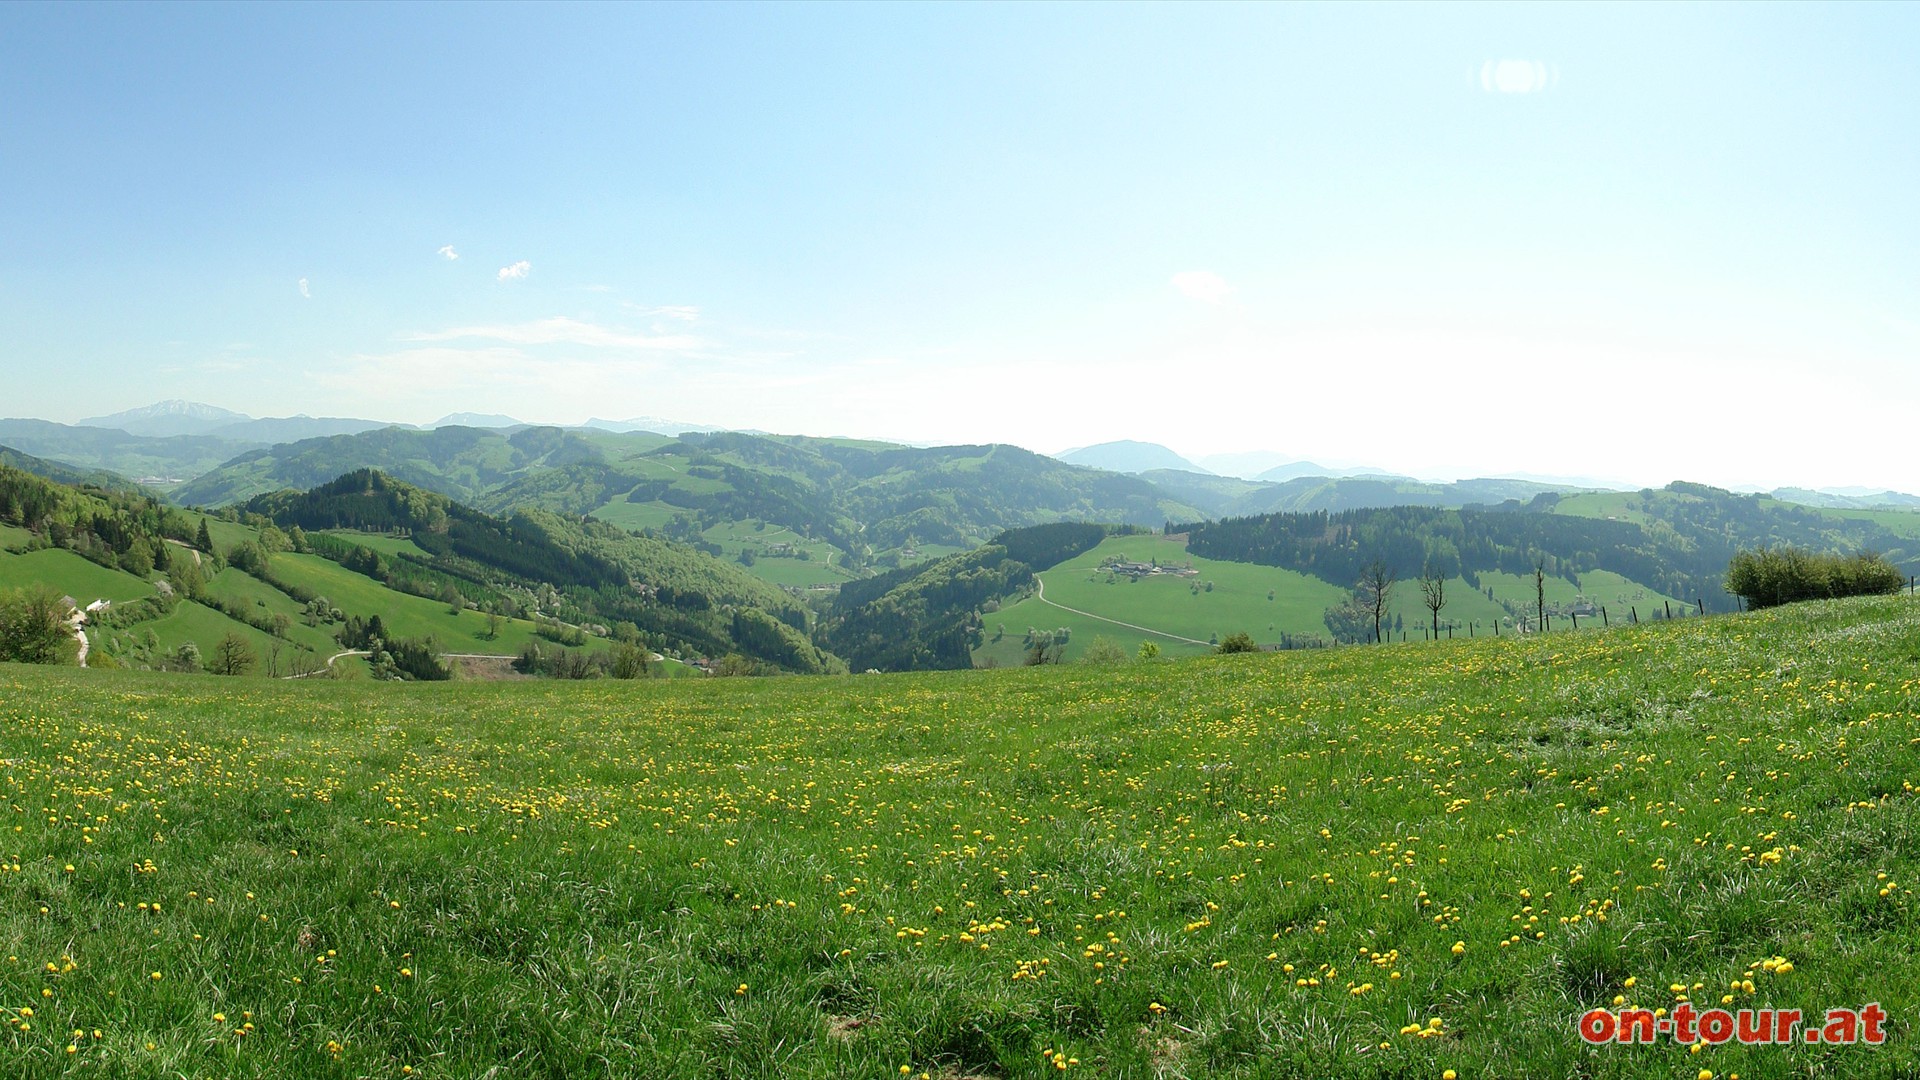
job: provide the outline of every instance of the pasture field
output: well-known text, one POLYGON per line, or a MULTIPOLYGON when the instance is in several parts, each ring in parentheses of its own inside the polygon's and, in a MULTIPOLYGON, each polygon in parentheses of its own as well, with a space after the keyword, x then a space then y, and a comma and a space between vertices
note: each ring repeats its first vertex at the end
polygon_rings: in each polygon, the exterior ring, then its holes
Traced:
POLYGON ((372 685, 0 666, 0 1054, 9 1076, 464 1077, 1446 1077, 1902 1077, 1919 1073, 1920 919, 1920 604, 1886 597, 1589 632, 1082 667, 852 677, 372 685), (1703 1008, 1883 1006, 1892 1017, 1882 1046, 1584 1046, 1574 1018, 1609 1002, 1669 1009, 1685 998, 1703 1008))
MULTIPOLYGON (((1322 612, 1343 600, 1347 593, 1315 578, 1285 569, 1189 556, 1184 543, 1155 534, 1109 537, 1095 548, 1038 575, 1045 585, 1045 600, 1099 616, 1201 641, 1243 630, 1264 642, 1277 641, 1279 632, 1326 634, 1322 612), (1193 567, 1198 576, 1154 575, 1134 580, 1098 569, 1109 558, 1193 567)), ((1063 658, 1071 662, 1096 636, 1111 637, 1132 652, 1142 640, 1152 639, 1167 656, 1207 652, 1205 648, 1077 616, 1029 596, 985 617, 986 639, 975 657, 1005 666, 1021 663, 1024 635, 1029 625, 1045 631, 1065 626, 1073 631, 1063 658), (1000 624, 1006 625, 1006 637, 994 642, 1000 624)))
MULTIPOLYGON (((1183 543, 1156 535, 1112 537, 1090 551, 1038 575, 1045 584, 1045 600, 1097 616, 1203 642, 1244 630, 1261 643, 1277 642, 1281 633, 1329 637, 1323 611, 1345 600, 1349 591, 1293 570, 1189 556, 1183 543), (1152 576, 1134 581, 1098 570, 1109 557, 1191 567, 1199 571, 1196 577, 1152 576)), ((1109 637, 1131 652, 1144 640, 1153 640, 1165 656, 1206 654, 1208 647, 1135 630, 1063 610, 1028 595, 985 617, 986 638, 975 652, 976 663, 986 666, 1017 666, 1024 660, 1026 628, 1072 631, 1062 661, 1073 662, 1096 637, 1109 637)), ((1500 600, 1533 610, 1536 592, 1530 576, 1482 572, 1477 589, 1458 576, 1448 582, 1441 617, 1442 633, 1450 621, 1464 637, 1471 622, 1480 634, 1490 634, 1497 619, 1509 633, 1514 624, 1500 600)), ((1609 617, 1626 621, 1630 605, 1648 619, 1668 598, 1606 570, 1583 574, 1579 583, 1552 577, 1545 584, 1550 609, 1584 596, 1608 608, 1609 617)), ((1419 639, 1432 621, 1415 580, 1397 582, 1389 603, 1409 640, 1419 639)))
POLYGON ((722 548, 722 558, 738 561, 743 549, 755 552, 756 562, 747 571, 775 585, 803 587, 818 584, 839 583, 853 576, 837 564, 841 551, 826 541, 809 539, 784 526, 750 519, 718 523, 703 531, 702 538, 722 548), (795 550, 806 550, 810 559, 765 556, 766 548, 776 544, 788 544, 795 550))
MULTIPOLYGON (((187 642, 195 643, 205 662, 210 661, 219 642, 229 634, 236 634, 248 643, 257 659, 251 675, 266 677, 277 667, 280 674, 291 674, 302 661, 296 658, 294 646, 256 628, 228 617, 225 613, 192 601, 182 601, 166 616, 120 629, 92 628, 89 633, 96 646, 125 654, 124 645, 131 640, 143 640, 150 631, 159 653, 171 653, 187 642), (268 663, 269 651, 279 649, 278 661, 268 663)), ((305 664, 317 668, 324 659, 341 648, 337 645, 309 654, 305 664)))
POLYGON ((389 556, 405 554, 428 559, 430 555, 415 543, 411 537, 364 531, 339 529, 325 531, 358 545, 389 556))
MULTIPOLYGON (((378 613, 391 635, 415 639, 431 636, 445 652, 514 655, 534 633, 533 624, 528 620, 502 619, 497 639, 487 639, 488 617, 471 608, 454 615, 442 601, 399 592, 365 576, 319 556, 284 552, 273 555, 273 574, 291 584, 308 588, 347 612, 365 615, 378 613)), ((605 640, 589 638, 589 647, 605 648, 605 640)))
POLYGON ((156 594, 153 584, 120 570, 101 566, 72 551, 56 548, 44 548, 28 552, 0 552, 0 589, 47 584, 72 597, 82 606, 102 598, 117 602, 125 602, 156 594))
POLYGON ((658 502, 631 503, 619 498, 593 509, 590 516, 629 530, 637 531, 649 528, 664 528, 677 517, 685 515, 686 511, 658 502))

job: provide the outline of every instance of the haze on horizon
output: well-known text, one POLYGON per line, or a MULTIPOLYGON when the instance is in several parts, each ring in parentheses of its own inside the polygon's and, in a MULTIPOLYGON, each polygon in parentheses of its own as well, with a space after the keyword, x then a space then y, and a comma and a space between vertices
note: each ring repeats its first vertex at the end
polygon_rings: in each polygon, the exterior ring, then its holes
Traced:
POLYGON ((185 6, 12 4, 0 9, 1 414, 70 421, 177 397, 261 415, 340 415, 422 423, 459 411, 568 423, 649 415, 790 433, 863 435, 923 443, 1006 441, 1043 451, 1125 438, 1163 443, 1190 457, 1259 448, 1434 477, 1526 473, 1764 487, 1850 485, 1920 491, 1920 465, 1904 444, 1920 385, 1919 11, 1903 5, 1701 7, 1497 6, 185 6))

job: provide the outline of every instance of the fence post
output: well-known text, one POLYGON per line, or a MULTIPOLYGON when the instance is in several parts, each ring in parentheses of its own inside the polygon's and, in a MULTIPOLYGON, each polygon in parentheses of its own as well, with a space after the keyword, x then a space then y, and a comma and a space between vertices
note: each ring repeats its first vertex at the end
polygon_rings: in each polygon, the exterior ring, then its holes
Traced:
POLYGON ((1704 616, 1704 602, 1703 598, 1697 598, 1698 609, 1700 614, 1704 616))
POLYGON ((1637 625, 1637 606, 1630 605, 1630 623, 1637 625))
POLYGON ((1572 622, 1572 629, 1577 631, 1578 627, 1577 620, 1577 611, 1570 611, 1569 616, 1572 622))
POLYGON ((1610 622, 1606 609, 1603 605, 1600 610, 1603 618, 1603 629, 1610 628, 1610 622))
POLYGON ((1672 618, 1671 611, 1670 602, 1663 600, 1663 608, 1665 611, 1665 617, 1670 620, 1672 618))

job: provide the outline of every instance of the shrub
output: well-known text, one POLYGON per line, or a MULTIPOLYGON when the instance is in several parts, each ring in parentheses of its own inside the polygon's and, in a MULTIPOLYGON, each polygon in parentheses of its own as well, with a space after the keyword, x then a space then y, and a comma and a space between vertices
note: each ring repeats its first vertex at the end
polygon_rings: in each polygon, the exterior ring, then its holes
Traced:
POLYGON ((1222 654, 1259 652, 1259 647, 1247 632, 1242 631, 1230 634, 1217 644, 1217 652, 1222 654))
POLYGON ((1793 547, 1741 551, 1730 561, 1725 581, 1725 590, 1744 599, 1752 609, 1805 600, 1896 593, 1905 582, 1901 572, 1882 556, 1872 552, 1852 555, 1817 554, 1793 547))
POLYGON ((30 588, 0 592, 0 660, 40 664, 70 663, 77 650, 77 642, 68 628, 66 608, 59 593, 50 586, 41 585, 30 588))

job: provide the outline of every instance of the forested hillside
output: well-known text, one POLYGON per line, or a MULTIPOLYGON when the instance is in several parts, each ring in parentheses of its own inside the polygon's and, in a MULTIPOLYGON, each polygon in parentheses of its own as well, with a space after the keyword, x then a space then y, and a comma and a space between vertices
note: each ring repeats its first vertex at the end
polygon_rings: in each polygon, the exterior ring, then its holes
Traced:
POLYGON ((1474 504, 1495 505, 1511 500, 1526 502, 1545 492, 1574 490, 1531 481, 1495 478, 1463 480, 1444 484, 1419 481, 1404 477, 1364 476, 1303 476, 1276 482, 1252 481, 1169 470, 1160 470, 1140 474, 1172 497, 1198 507, 1209 518, 1292 512, 1335 511, 1395 506, 1429 506, 1455 508, 1474 504))
POLYGON ((105 469, 131 480, 162 478, 177 481, 196 477, 216 468, 240 453, 264 447, 264 443, 197 435, 157 437, 135 435, 116 429, 67 425, 31 418, 0 419, 0 442, 29 454, 86 470, 105 469))
POLYGON ((430 491, 467 501, 506 485, 530 469, 601 459, 602 450, 586 435, 557 428, 527 428, 510 431, 462 427, 444 427, 428 430, 389 427, 355 434, 315 438, 263 448, 234 458, 173 492, 172 499, 184 505, 222 506, 276 490, 313 488, 351 471, 371 468, 430 491))
POLYGON ((830 544, 835 562, 854 572, 914 561, 923 548, 939 554, 980 544, 1003 529, 1066 520, 1145 524, 1204 512, 1137 478, 1078 467, 1007 445, 918 448, 883 443, 723 432, 679 436, 531 427, 511 431, 453 428, 419 431, 391 428, 261 449, 238 458, 173 492, 182 504, 219 506, 276 490, 313 488, 347 472, 368 468, 499 516, 531 508, 592 517, 708 548, 702 534, 719 526, 751 522, 789 530, 802 541, 830 544))
POLYGON ((346 566, 385 580, 449 580, 460 591, 482 591, 496 604, 518 597, 544 597, 543 613, 570 623, 631 623, 658 645, 690 648, 713 655, 736 652, 788 671, 825 671, 839 668, 836 659, 813 647, 808 635, 809 613, 794 597, 731 564, 669 541, 640 536, 601 522, 534 509, 497 518, 372 470, 359 470, 305 492, 279 492, 250 499, 244 509, 286 527, 302 528, 317 551, 340 558, 346 566), (420 551, 381 553, 322 531, 340 529, 405 534, 420 551))
POLYGON ((1666 594, 1700 599, 1708 610, 1732 610, 1737 602, 1720 587, 1730 559, 1741 548, 1789 544, 1821 551, 1878 551, 1911 573, 1920 567, 1913 538, 1870 518, 1852 519, 1696 484, 1677 483, 1659 491, 1567 497, 1543 494, 1524 506, 1451 509, 1407 507, 1264 515, 1168 526, 1171 531, 1187 533, 1189 550, 1201 556, 1296 569, 1340 586, 1352 586, 1367 565, 1378 559, 1405 581, 1427 569, 1474 584, 1478 573, 1529 574, 1540 564, 1551 578, 1573 578, 1590 571, 1607 570, 1666 594))
POLYGON ((0 464, 65 485, 76 487, 91 487, 130 494, 146 494, 138 485, 118 474, 104 469, 86 469, 31 455, 0 444, 0 464))
POLYGON ((822 626, 822 639, 857 669, 904 670, 972 667, 972 650, 980 645, 983 611, 1031 582, 1034 574, 1093 548, 1116 527, 1064 522, 1007 531, 980 548, 924 564, 906 567, 843 586, 822 626))

